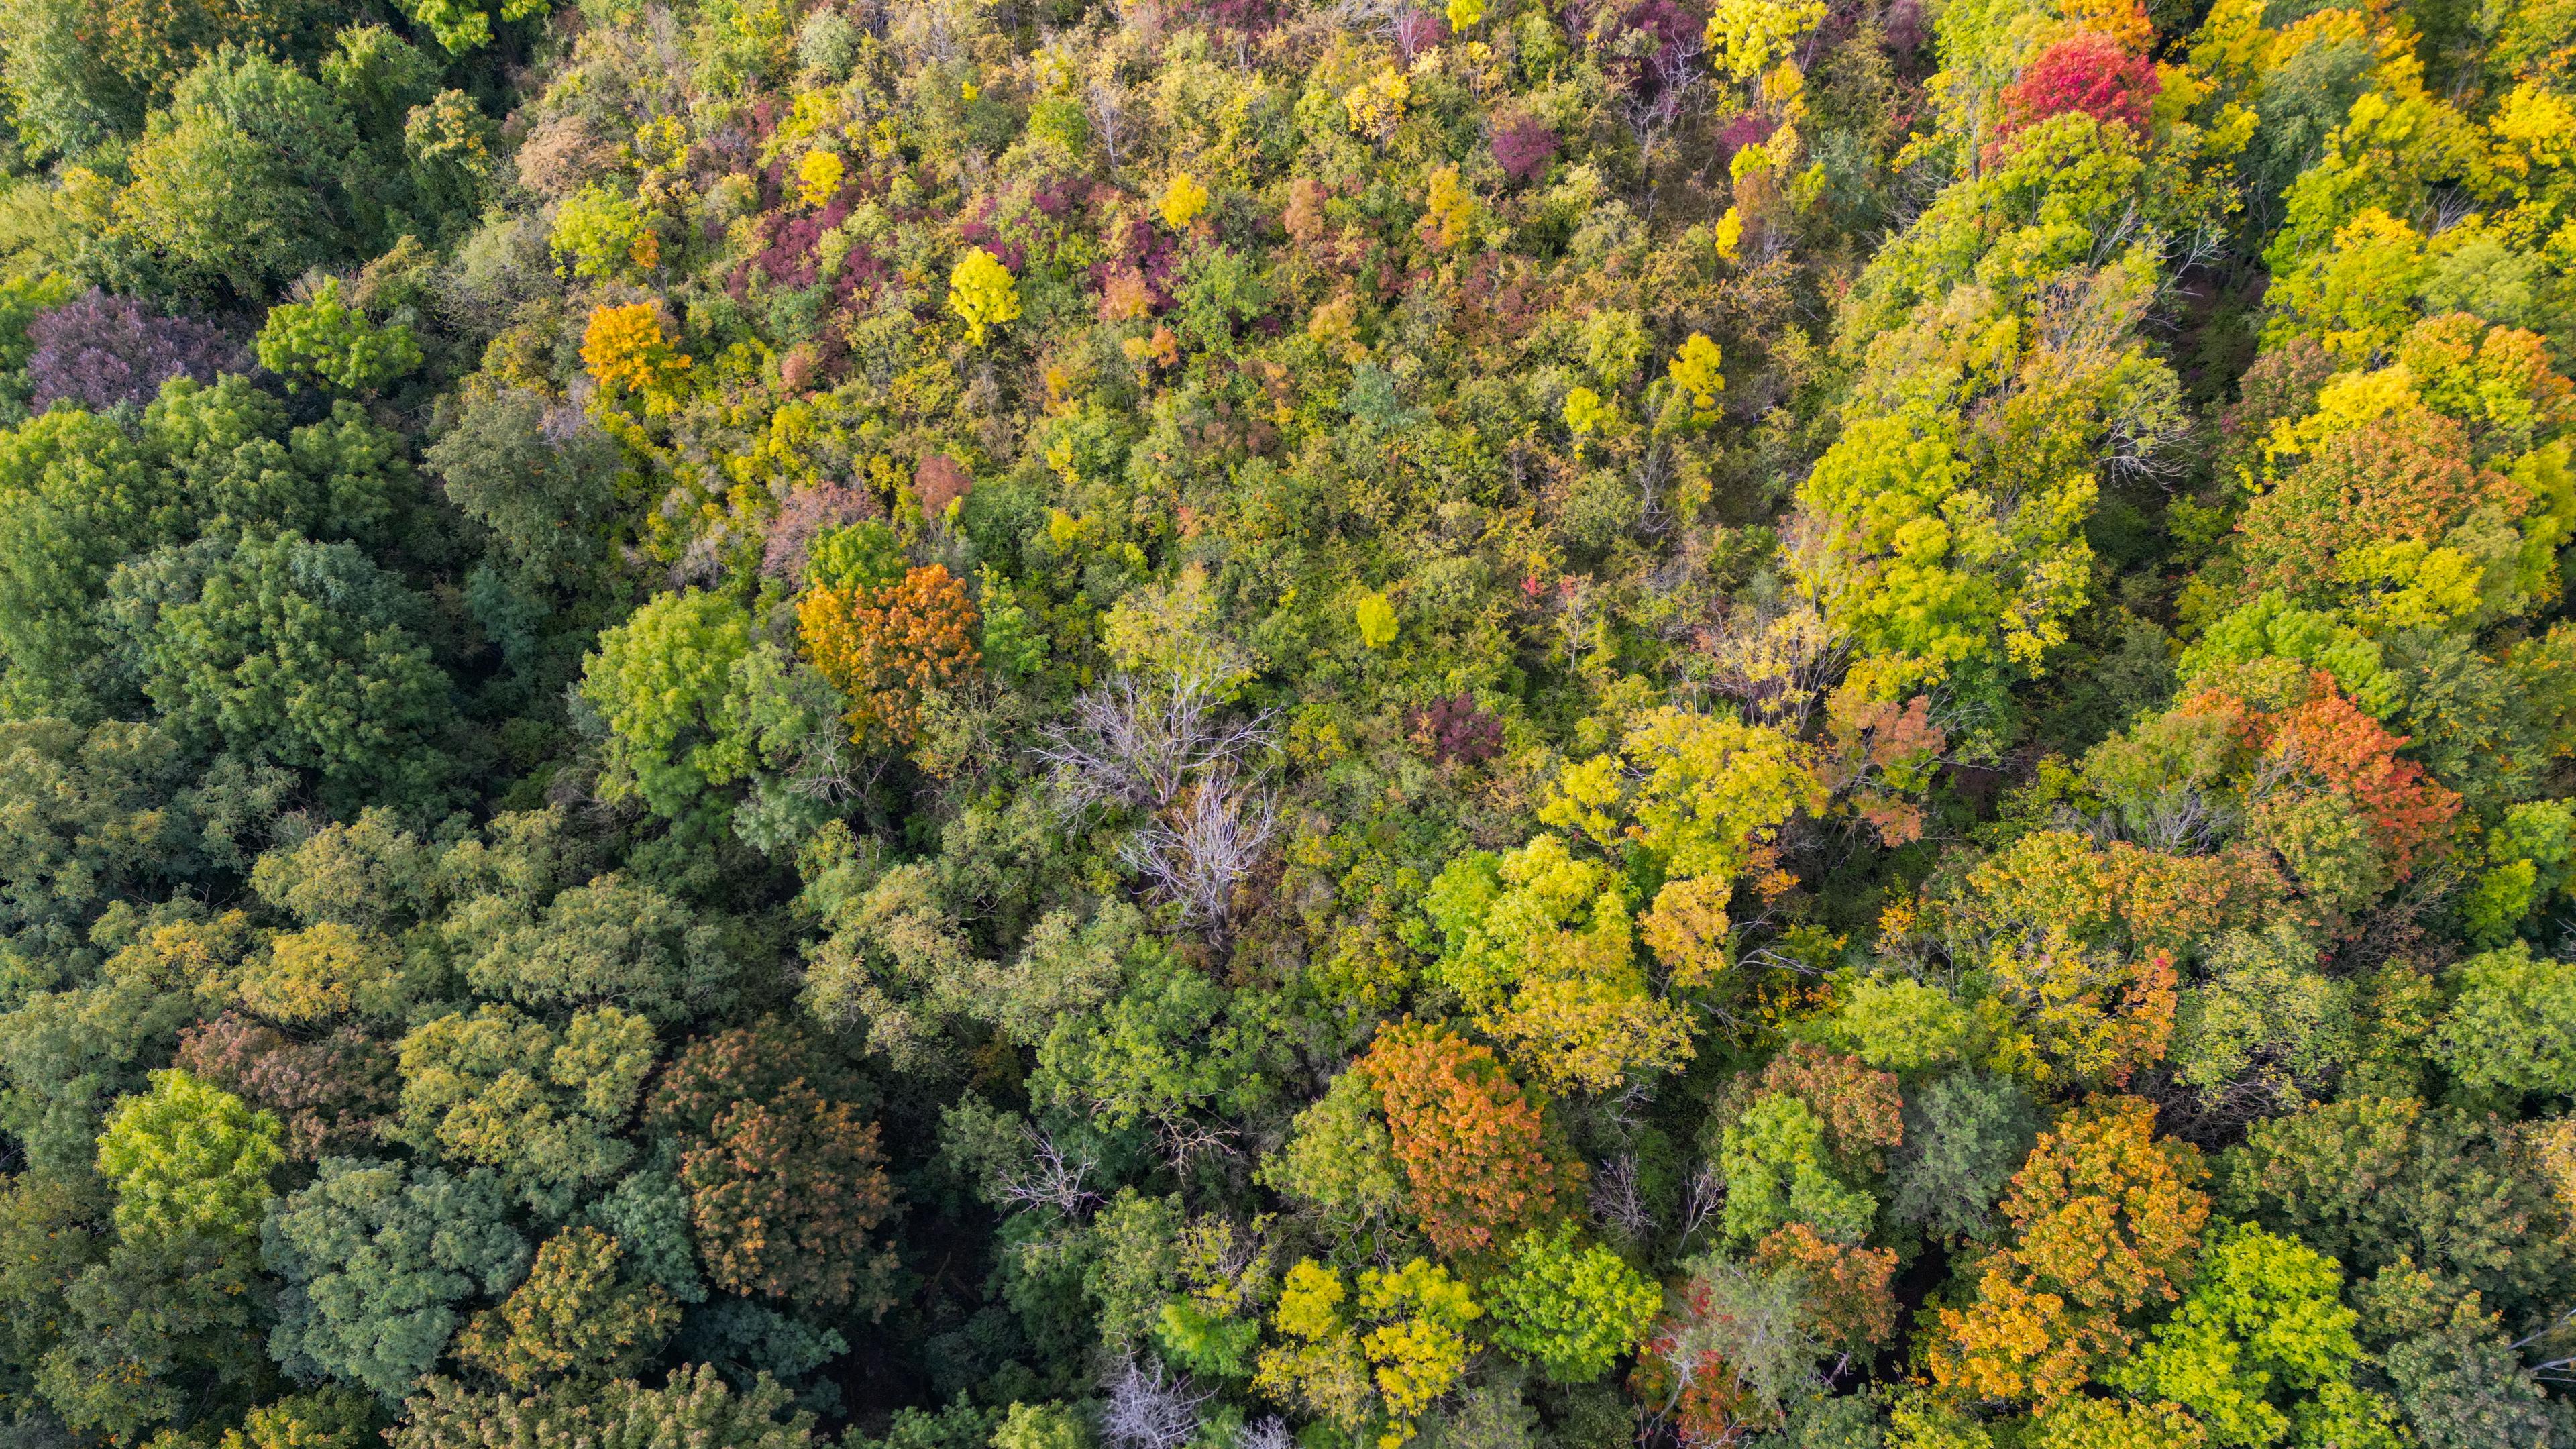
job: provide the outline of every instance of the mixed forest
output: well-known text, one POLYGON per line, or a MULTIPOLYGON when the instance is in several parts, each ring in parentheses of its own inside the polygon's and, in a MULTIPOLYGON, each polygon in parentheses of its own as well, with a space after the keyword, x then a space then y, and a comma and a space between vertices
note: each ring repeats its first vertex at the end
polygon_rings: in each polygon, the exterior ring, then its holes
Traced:
POLYGON ((64 1449, 2576 1449, 2576 0, 0 0, 0 1447, 64 1449))

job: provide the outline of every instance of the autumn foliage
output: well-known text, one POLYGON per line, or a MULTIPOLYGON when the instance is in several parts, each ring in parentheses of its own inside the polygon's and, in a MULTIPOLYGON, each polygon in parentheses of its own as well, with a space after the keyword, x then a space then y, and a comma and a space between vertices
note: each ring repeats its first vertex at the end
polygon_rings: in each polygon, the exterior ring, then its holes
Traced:
POLYGON ((1477 1252, 1501 1245, 1515 1228, 1544 1220, 1555 1212, 1579 1171, 1557 1161, 1547 1149, 1540 1107, 1513 1082, 1489 1048, 1471 1043, 1440 1026, 1406 1023, 1386 1028, 1357 1064, 1381 1095, 1396 1158, 1404 1168, 1414 1210, 1432 1244, 1448 1255, 1477 1252))
POLYGON ((2143 134, 2160 84, 2153 62, 2124 48, 2116 39, 2091 30, 2080 30, 2055 44, 2038 56, 2004 95, 2008 129, 2018 130, 2063 113, 2082 112, 2104 123, 2121 123, 2143 134))
POLYGON ((981 661, 973 636, 978 614, 963 585, 940 564, 912 567, 899 582, 879 588, 820 588, 807 593, 797 606, 801 637, 814 665, 852 702, 848 720, 855 735, 908 742, 919 736, 923 692, 962 682, 981 661))
POLYGON ((602 386, 650 395, 667 389, 676 378, 691 367, 691 358, 676 351, 664 331, 660 309, 647 302, 618 306, 602 306, 592 313, 582 335, 581 357, 592 378, 602 386))
POLYGON ((2178 1299, 2192 1272, 2210 1202, 2197 1186, 2204 1173, 2196 1148, 2152 1136, 2155 1108, 2136 1098, 2093 1099, 2040 1139, 2001 1204, 2014 1236, 1981 1264, 1975 1299, 1964 1309, 1943 1308, 1927 1360, 1937 1383, 1973 1398, 2051 1402, 2073 1392, 2135 1345, 2134 1316, 2178 1299))

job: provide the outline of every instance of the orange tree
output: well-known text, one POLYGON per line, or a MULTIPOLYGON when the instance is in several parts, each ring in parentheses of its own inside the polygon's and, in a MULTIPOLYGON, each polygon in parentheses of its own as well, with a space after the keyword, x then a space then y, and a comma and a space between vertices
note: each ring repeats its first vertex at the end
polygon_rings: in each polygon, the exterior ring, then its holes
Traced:
POLYGON ((962 584, 940 564, 911 568, 900 580, 880 586, 825 587, 810 591, 797 604, 801 636, 814 665, 852 702, 848 719, 855 738, 909 743, 919 737, 923 692, 962 681, 980 662, 974 639, 977 613, 962 584))
POLYGON ((2082 1386, 2134 1347, 2138 1318, 2153 1306, 2175 1301, 2192 1276, 2210 1200, 2195 1185, 2204 1173, 2196 1148, 2152 1137, 2154 1107, 2137 1098, 2091 1100, 2039 1139, 2001 1206, 2015 1229, 2012 1241, 1988 1255, 1975 1275, 1976 1297, 1963 1309, 1942 1309, 1928 1359, 1936 1383, 1977 1399, 2054 1401, 2082 1386))
POLYGON ((1450 1256, 1485 1251, 1509 1237, 1512 1228, 1548 1220, 1581 1168, 1559 1163, 1545 1145, 1541 1105, 1512 1081, 1489 1048, 1467 1042, 1442 1026, 1407 1022, 1384 1029, 1357 1065, 1381 1096, 1395 1157, 1405 1170, 1414 1211, 1432 1245, 1450 1256))

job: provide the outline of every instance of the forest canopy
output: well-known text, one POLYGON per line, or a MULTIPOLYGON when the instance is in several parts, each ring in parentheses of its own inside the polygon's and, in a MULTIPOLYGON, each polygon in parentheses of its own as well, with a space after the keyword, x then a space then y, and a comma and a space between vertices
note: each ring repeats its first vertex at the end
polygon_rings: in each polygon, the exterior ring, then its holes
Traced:
POLYGON ((0 0, 0 1449, 2576 1449, 2576 6, 2533 0, 0 0))

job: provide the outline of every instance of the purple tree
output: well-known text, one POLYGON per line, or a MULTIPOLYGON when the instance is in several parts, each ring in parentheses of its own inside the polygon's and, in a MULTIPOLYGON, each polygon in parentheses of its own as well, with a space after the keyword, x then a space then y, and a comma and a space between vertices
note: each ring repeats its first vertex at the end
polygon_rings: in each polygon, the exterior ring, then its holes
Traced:
POLYGON ((1491 146, 1495 160, 1513 181, 1525 184, 1538 178, 1558 153, 1560 142, 1554 131, 1536 118, 1521 120, 1494 133, 1491 146))
POLYGON ((102 411, 120 402, 146 402, 156 396, 163 382, 182 373, 210 383, 218 372, 241 367, 240 349, 212 325, 191 319, 159 317, 132 298, 111 297, 93 288, 88 294, 40 314, 29 323, 28 336, 33 348, 27 363, 32 408, 40 414, 57 401, 68 401, 92 411, 102 411))

